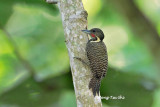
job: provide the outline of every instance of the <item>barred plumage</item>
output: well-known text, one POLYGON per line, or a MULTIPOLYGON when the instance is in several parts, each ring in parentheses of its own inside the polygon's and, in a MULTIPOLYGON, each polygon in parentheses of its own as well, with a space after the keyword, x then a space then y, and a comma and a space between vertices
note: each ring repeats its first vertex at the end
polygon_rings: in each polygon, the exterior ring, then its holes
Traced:
MULTIPOLYGON (((108 61, 107 49, 103 41, 104 37, 104 33, 98 28, 94 28, 90 30, 81 30, 84 32, 90 35, 91 39, 88 42, 86 46, 86 49, 87 57, 89 61, 89 66, 91 69, 93 75, 91 80, 90 81, 89 85, 89 89, 92 89, 93 94, 95 97, 97 93, 99 96, 99 92, 101 81, 102 78, 105 77, 107 71, 108 61)), ((81 59, 79 58, 78 58, 79 60, 81 59)))
POLYGON ((89 41, 87 44, 86 48, 87 56, 88 59, 90 63, 90 67, 93 74, 93 76, 90 82, 89 87, 90 89, 91 87, 94 95, 95 97, 96 93, 99 95, 99 91, 101 80, 104 76, 105 77, 107 69, 108 63, 108 59, 106 47, 103 41, 97 42, 93 42, 89 41))

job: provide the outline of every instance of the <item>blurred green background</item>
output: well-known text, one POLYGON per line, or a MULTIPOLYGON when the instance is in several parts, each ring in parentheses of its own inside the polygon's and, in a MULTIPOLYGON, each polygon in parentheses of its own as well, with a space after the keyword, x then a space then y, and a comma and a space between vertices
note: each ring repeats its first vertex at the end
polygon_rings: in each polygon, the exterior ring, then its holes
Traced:
MULTIPOLYGON (((65 41, 61 19, 59 11, 56 5, 48 4, 41 0, 0 0, 0 107, 76 107, 76 102, 70 69, 67 49, 65 45, 65 41)), ((159 37, 160 31, 160 0, 87 0, 83 0, 84 5, 89 14, 88 21, 88 28, 90 29, 96 27, 101 28, 105 34, 105 39, 104 41, 107 45, 109 57, 109 69, 106 78, 102 80, 101 91, 101 96, 117 96, 121 95, 126 98, 123 100, 102 100, 104 107, 160 107, 160 41, 159 37)))

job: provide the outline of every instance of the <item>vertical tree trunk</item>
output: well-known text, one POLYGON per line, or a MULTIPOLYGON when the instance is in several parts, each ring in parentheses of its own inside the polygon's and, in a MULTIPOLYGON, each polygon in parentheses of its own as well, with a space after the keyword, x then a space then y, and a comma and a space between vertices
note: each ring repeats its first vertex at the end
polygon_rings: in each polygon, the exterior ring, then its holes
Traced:
MULTIPOLYGON (((76 98, 78 107, 101 107, 102 105, 101 101, 101 97, 96 96, 95 99, 91 91, 90 89, 89 91, 88 85, 92 75, 90 69, 79 61, 73 58, 74 57, 79 57, 83 59, 87 58, 86 57, 85 52, 85 47, 88 40, 88 36, 81 31, 87 28, 87 17, 88 15, 86 11, 85 11, 81 0, 58 0, 57 3, 61 14, 64 31, 66 41, 66 45, 68 49, 68 53, 70 58, 70 63, 72 74, 73 81, 76 98)), ((54 1, 55 4, 55 1, 53 0, 47 0, 47 2, 50 1, 54 1)))

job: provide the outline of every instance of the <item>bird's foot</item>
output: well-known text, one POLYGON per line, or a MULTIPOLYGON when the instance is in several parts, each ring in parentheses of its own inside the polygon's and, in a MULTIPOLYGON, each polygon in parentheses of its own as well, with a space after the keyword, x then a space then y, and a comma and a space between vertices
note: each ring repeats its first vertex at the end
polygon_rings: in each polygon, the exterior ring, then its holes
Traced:
POLYGON ((78 60, 82 62, 84 64, 88 66, 89 66, 89 61, 86 61, 78 57, 73 57, 73 58, 78 60))

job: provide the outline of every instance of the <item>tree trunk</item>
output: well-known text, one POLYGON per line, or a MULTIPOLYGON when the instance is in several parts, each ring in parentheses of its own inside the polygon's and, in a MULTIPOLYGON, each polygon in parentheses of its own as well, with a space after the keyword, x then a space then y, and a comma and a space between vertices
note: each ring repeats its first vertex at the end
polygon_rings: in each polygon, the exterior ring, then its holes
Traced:
MULTIPOLYGON (((89 89, 88 85, 92 75, 91 72, 90 68, 88 67, 78 60, 77 60, 72 57, 79 57, 83 59, 86 59, 85 49, 88 39, 87 35, 82 32, 81 30, 83 30, 87 28, 87 17, 88 15, 86 11, 85 11, 81 0, 59 0, 58 2, 57 0, 58 7, 60 11, 61 14, 64 31, 66 45, 68 49, 68 53, 70 58, 70 63, 72 74, 73 81, 76 98, 78 107, 101 107, 102 105, 101 101, 101 97, 99 96, 94 97, 92 91, 90 90, 89 89)), ((47 2, 50 1, 54 1, 55 4, 55 0, 47 0, 47 2)))

